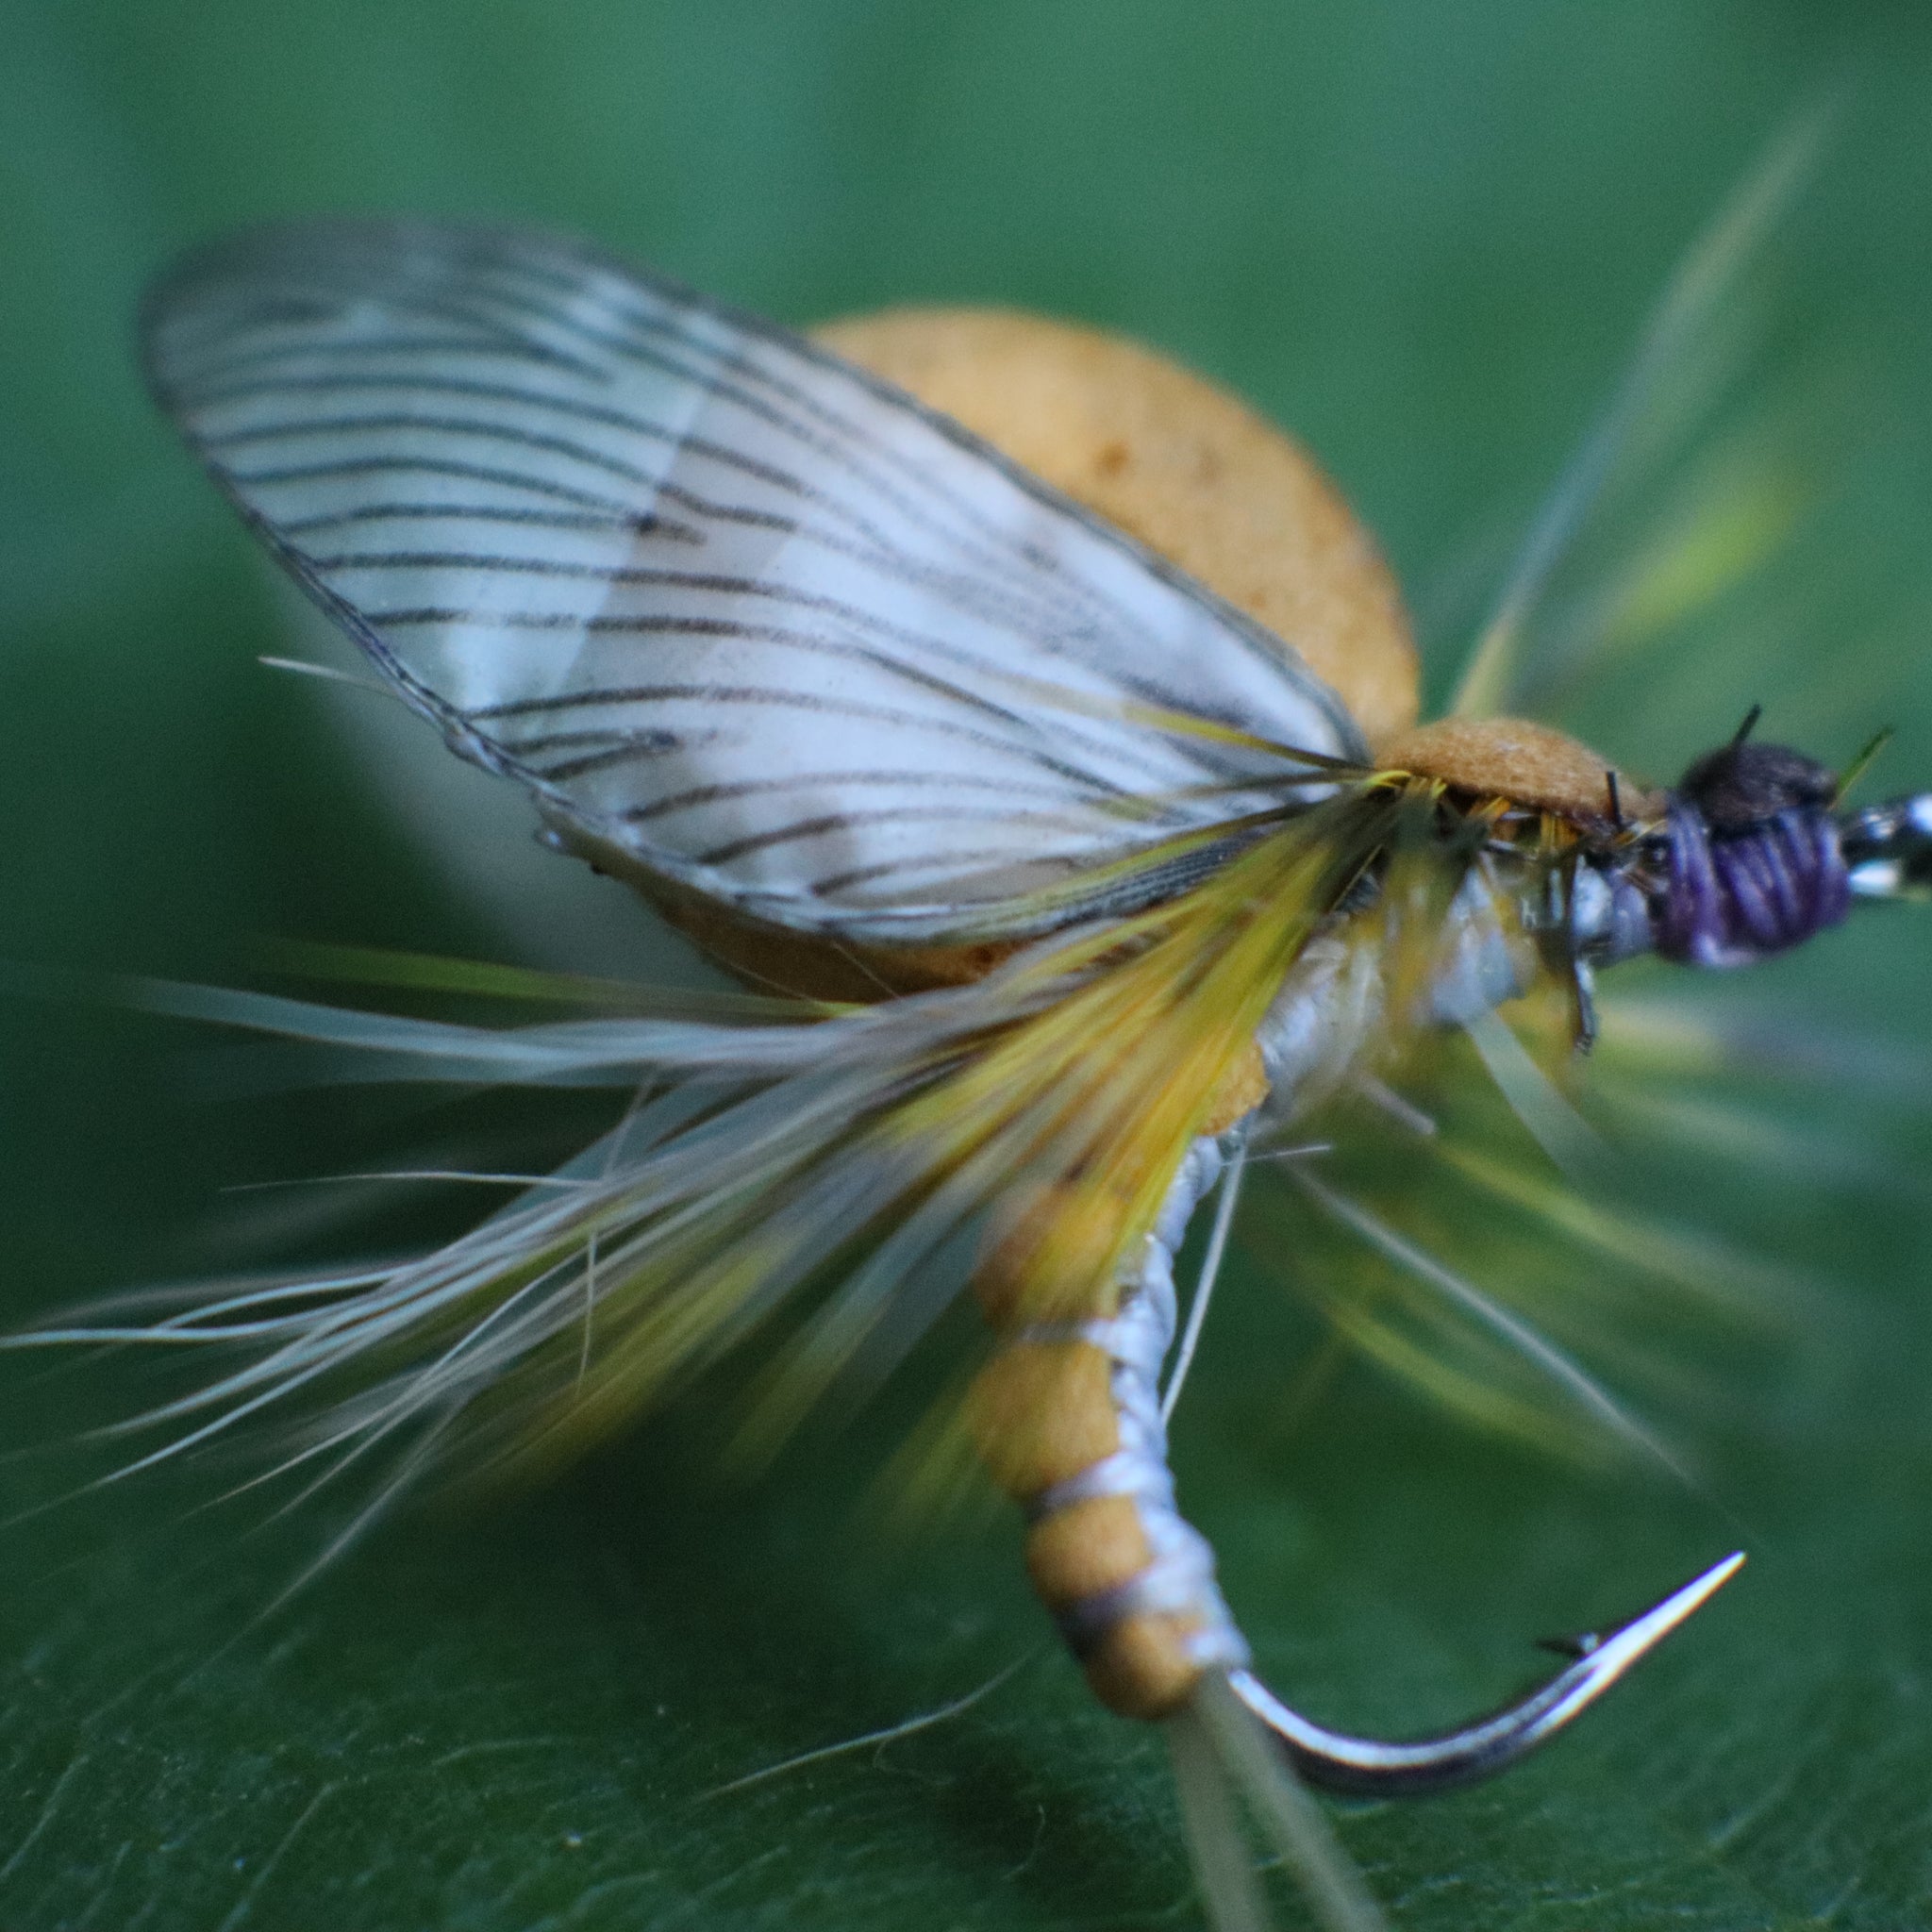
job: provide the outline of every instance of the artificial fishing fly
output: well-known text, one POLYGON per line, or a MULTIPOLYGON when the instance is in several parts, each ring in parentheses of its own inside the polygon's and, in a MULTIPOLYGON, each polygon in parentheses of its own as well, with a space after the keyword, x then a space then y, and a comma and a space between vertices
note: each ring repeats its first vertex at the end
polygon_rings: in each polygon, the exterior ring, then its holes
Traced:
POLYGON ((1405 1042, 1485 1018, 1539 985, 1566 988, 1587 1045, 1594 974, 1641 954, 1721 969, 1783 950, 1932 875, 1932 795, 1850 810, 1823 765, 1741 733, 1655 791, 1554 730, 1478 711, 1510 639, 1496 632, 1460 716, 1415 727, 1412 675, 1285 640, 893 384, 817 345, 573 243, 520 231, 363 223, 256 232, 192 257, 155 288, 143 329, 154 393, 273 556, 459 756, 521 786, 552 843, 619 877, 768 996, 733 1004, 668 996, 634 1015, 493 1030, 178 988, 153 995, 173 1009, 365 1053, 393 1078, 630 1088, 637 1098, 603 1141, 451 1242, 402 1264, 239 1286, 146 1324, 87 1322, 39 1337, 229 1345, 232 1365, 151 1418, 173 1428, 158 1459, 263 1416, 302 1415, 286 1466, 322 1479, 387 1453, 403 1475, 465 1442, 564 1450, 626 1422, 679 1377, 783 1324, 757 1426, 782 1428, 859 1359, 893 1360, 966 1280, 994 1343, 963 1407, 979 1457, 1025 1512, 1031 1580, 1102 1702, 1168 1727, 1205 1897, 1224 1926, 1260 1923, 1234 1799, 1291 1859, 1333 1926, 1381 1923, 1301 1787, 1385 1795, 1440 1790, 1507 1767, 1586 1707, 1737 1570, 1731 1555, 1626 1624, 1579 1641, 1564 1669, 1518 1704, 1445 1735, 1401 1744, 1341 1735, 1305 1718, 1259 1680, 1205 1538, 1180 1513, 1166 1446, 1177 1251, 1198 1207, 1257 1147, 1345 1087, 1372 1093, 1405 1042))

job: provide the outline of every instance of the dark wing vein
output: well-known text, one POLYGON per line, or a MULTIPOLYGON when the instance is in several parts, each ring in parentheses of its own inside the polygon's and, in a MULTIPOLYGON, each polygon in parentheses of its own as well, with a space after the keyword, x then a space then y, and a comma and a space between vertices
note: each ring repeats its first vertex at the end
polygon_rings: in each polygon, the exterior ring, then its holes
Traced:
POLYGON ((816 930, 855 935, 889 912, 895 935, 946 927, 964 893, 980 918, 1027 918, 1027 882, 1116 860, 1124 849, 1320 794, 1288 747, 1343 760, 1365 755, 1341 707, 1285 647, 941 418, 787 333, 567 243, 510 232, 377 224, 265 232, 191 259, 155 291, 146 319, 151 381, 223 484, 294 574, 465 754, 526 783, 548 813, 674 878, 816 930), (1247 734, 1237 743, 1184 722, 1191 717, 1247 734))

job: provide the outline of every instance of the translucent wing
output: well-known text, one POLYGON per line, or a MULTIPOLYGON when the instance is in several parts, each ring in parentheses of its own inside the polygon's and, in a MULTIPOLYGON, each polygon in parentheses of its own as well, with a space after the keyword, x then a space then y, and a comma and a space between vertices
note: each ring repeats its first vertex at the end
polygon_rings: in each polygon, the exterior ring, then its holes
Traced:
POLYGON ((1362 749, 1341 703, 1275 639, 911 400, 793 337, 567 242, 524 233, 409 224, 308 225, 251 235, 189 260, 155 291, 145 338, 152 385, 222 484, 291 572, 467 758, 519 779, 566 833, 765 919, 824 933, 910 940, 1191 830, 1279 805, 1310 776, 1276 747, 1354 758, 1362 749))

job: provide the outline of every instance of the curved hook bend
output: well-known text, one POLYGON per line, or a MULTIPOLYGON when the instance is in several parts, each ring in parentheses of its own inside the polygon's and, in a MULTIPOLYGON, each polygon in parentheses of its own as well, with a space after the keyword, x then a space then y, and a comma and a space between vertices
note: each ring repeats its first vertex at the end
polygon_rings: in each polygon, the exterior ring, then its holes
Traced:
POLYGON ((1309 1785, 1341 1794, 1374 1797, 1422 1795, 1481 1780, 1512 1765, 1591 1704, 1654 1646, 1696 1610, 1740 1569, 1746 1557, 1740 1551, 1725 1557, 1634 1619, 1605 1633, 1590 1633, 1561 1646, 1574 1652, 1574 1661, 1523 1699, 1457 1730, 1409 1742, 1385 1742, 1330 1731, 1286 1707, 1245 1668, 1229 1673, 1228 1682, 1241 1703, 1282 1740, 1298 1774, 1309 1785))

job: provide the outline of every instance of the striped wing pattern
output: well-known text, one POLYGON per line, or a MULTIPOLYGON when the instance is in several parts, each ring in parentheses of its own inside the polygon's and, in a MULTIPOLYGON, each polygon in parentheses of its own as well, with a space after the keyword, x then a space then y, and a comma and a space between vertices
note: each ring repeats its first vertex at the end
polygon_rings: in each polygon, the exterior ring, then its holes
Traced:
POLYGON ((1186 727, 1190 718, 1330 758, 1364 755, 1341 703, 1278 641, 912 400, 794 337, 574 244, 528 233, 414 224, 340 224, 260 231, 190 258, 155 291, 145 325, 150 381, 218 480, 283 561, 465 757, 519 779, 552 822, 675 882, 802 930, 915 938, 1188 831, 1281 805, 1308 772, 1264 746, 1186 727))

